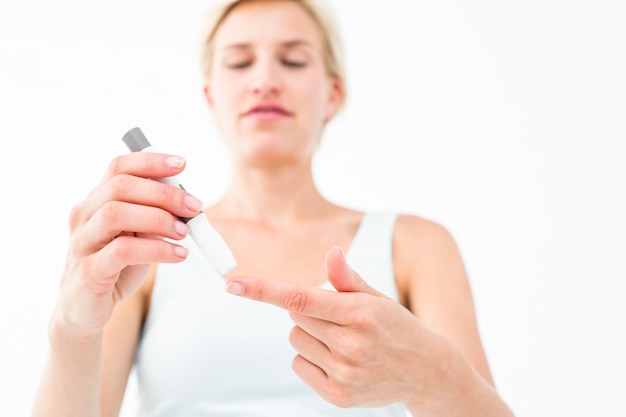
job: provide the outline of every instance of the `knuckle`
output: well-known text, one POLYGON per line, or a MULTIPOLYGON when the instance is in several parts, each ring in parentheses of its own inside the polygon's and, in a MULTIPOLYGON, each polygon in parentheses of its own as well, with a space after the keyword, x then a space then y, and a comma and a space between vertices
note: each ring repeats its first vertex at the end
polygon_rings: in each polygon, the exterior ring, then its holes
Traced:
POLYGON ((120 211, 120 204, 114 201, 109 201, 104 203, 100 210, 100 214, 102 221, 106 224, 115 223, 119 219, 121 215, 120 211))
POLYGON ((304 291, 300 290, 294 290, 289 292, 286 298, 285 303, 285 307, 288 311, 292 311, 300 313, 305 312, 307 307, 308 301, 308 296, 304 291))
POLYGON ((355 315, 352 323, 355 328, 365 331, 372 328, 374 321, 368 311, 364 311, 360 314, 355 315))
POLYGON ((108 193, 110 199, 116 199, 125 194, 125 193, 130 187, 131 176, 126 174, 118 174, 111 178, 108 184, 109 188, 108 193))
POLYGON ((263 285, 255 285, 249 283, 245 285, 245 292, 247 296, 254 300, 261 301, 265 300, 266 291, 263 285))
POLYGON ((161 161, 160 157, 158 154, 151 152, 142 152, 141 154, 143 157, 142 161, 143 159, 144 166, 145 168, 149 168, 161 161))
POLYGON ((67 254, 66 265, 67 265, 74 260, 79 258, 85 254, 85 247, 81 244, 84 240, 81 231, 74 231, 70 234, 70 238, 68 244, 68 250, 67 254))
POLYGON ((158 209, 154 209, 149 211, 147 215, 151 224, 155 225, 155 230, 167 230, 167 228, 162 226, 168 225, 173 222, 173 216, 167 212, 163 210, 158 209))
POLYGON ((171 185, 154 182, 157 187, 157 193, 156 197, 160 203, 167 203, 173 200, 177 191, 177 189, 171 185))
POLYGON ((76 264, 73 269, 76 273, 78 279, 83 285, 88 284, 93 280, 97 273, 95 265, 92 259, 88 257, 84 257, 78 262, 76 264))
POLYGON ((351 311, 351 315, 350 319, 352 325, 356 328, 361 329, 365 331, 371 329, 378 323, 379 311, 378 305, 375 303, 367 302, 363 302, 355 306, 351 311))
POLYGON ((123 160, 124 156, 120 155, 114 158, 109 164, 108 171, 111 176, 114 176, 119 174, 124 171, 123 170, 123 160))
POLYGON ((149 244, 151 245, 148 249, 155 259, 168 259, 171 257, 172 247, 170 244, 159 239, 150 239, 149 244))
POLYGON ((337 340, 336 350, 337 354, 349 363, 356 363, 361 362, 368 355, 368 350, 360 339, 362 339, 353 335, 342 332, 339 336, 337 340))
POLYGON ((298 341, 300 337, 300 329, 298 326, 294 326, 291 330, 289 334, 289 338, 288 339, 290 344, 294 347, 298 344, 298 341))
POLYGON ((358 377, 357 373, 360 366, 360 364, 355 362, 338 358, 335 363, 332 373, 333 380, 345 389, 353 384, 357 381, 358 377))
POLYGON ((75 205, 71 208, 69 213, 68 220, 70 230, 75 230, 83 220, 83 203, 78 203, 80 204, 75 205))
POLYGON ((132 251, 132 246, 127 238, 121 237, 116 239, 109 243, 111 246, 111 254, 114 258, 119 259, 126 259, 132 251))

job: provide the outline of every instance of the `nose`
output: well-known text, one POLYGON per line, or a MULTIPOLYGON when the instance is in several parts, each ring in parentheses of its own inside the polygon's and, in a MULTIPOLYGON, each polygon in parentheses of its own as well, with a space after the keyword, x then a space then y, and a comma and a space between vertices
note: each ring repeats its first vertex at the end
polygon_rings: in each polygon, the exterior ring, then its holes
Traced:
POLYGON ((275 64, 267 60, 258 60, 252 73, 252 77, 250 85, 251 92, 256 96, 263 97, 273 96, 280 92, 280 83, 278 71, 275 64))

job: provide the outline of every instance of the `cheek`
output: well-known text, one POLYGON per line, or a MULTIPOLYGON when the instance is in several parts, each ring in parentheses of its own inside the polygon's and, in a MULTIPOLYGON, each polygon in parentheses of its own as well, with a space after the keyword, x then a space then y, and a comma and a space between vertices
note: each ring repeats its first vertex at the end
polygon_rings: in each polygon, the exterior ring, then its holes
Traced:
POLYGON ((242 87, 242 81, 236 77, 224 71, 220 68, 215 68, 211 81, 214 102, 217 104, 227 103, 233 100, 233 97, 237 96, 238 92, 242 87))
POLYGON ((302 82, 296 83, 293 87, 303 106, 307 109, 307 113, 313 121, 320 121, 325 113, 328 99, 328 84, 324 79, 312 78, 302 82))
POLYGON ((230 123, 225 119, 236 117, 238 109, 237 104, 238 91, 232 83, 221 82, 217 82, 214 82, 213 97, 213 110, 215 115, 219 120, 216 121, 219 123, 230 123))

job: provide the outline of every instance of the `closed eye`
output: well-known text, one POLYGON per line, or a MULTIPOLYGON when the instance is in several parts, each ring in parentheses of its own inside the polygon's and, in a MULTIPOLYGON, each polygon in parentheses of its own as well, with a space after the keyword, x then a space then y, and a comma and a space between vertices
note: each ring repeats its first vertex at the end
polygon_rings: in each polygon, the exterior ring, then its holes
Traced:
POLYGON ((301 68, 306 66, 306 63, 302 61, 288 60, 283 60, 282 62, 285 66, 293 68, 301 68))
POLYGON ((243 69, 248 67, 252 64, 251 63, 250 61, 243 61, 241 62, 237 62, 229 64, 228 65, 229 68, 234 69, 243 69))

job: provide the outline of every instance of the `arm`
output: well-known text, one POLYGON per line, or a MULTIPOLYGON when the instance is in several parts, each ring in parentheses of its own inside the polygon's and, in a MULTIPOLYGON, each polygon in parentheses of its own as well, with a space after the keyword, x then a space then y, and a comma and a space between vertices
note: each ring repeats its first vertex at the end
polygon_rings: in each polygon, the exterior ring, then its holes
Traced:
POLYGON ((104 331, 102 347, 101 376, 101 409, 103 417, 113 417, 118 416, 123 400, 128 380, 133 364, 142 328, 148 313, 152 290, 156 273, 156 264, 153 264, 141 288, 117 305, 104 331))
POLYGON ((131 370, 146 308, 146 302, 154 276, 152 269, 142 288, 119 303, 115 308, 103 334, 92 340, 72 341, 68 335, 64 333, 64 328, 56 318, 51 319, 50 334, 51 348, 38 400, 35 405, 33 416, 68 415, 64 405, 70 405, 75 415, 113 417, 119 414, 129 374, 131 370), (58 401, 63 398, 71 398, 71 401, 58 401), (57 410, 50 408, 57 406, 57 410))
POLYGON ((49 325, 50 352, 40 388, 33 405, 33 416, 101 417, 101 391, 113 400, 103 408, 108 415, 115 415, 121 402, 120 391, 112 392, 110 383, 101 383, 102 378, 118 382, 128 375, 128 365, 137 339, 140 322, 141 298, 131 297, 143 284, 150 264, 160 262, 180 262, 186 258, 186 249, 163 238, 181 240, 189 230, 174 216, 193 217, 200 211, 200 201, 190 207, 186 204, 193 198, 181 189, 153 181, 149 178, 177 175, 184 169, 184 161, 167 155, 133 153, 115 159, 101 182, 84 201, 73 208, 70 217, 70 242, 65 270, 61 281, 60 294, 49 325), (102 346, 113 339, 128 346, 118 346, 118 354, 102 346), (114 362, 122 359, 121 365, 103 370, 101 361, 114 362), (124 316, 130 317, 130 325, 126 330, 119 324, 124 316), (105 327, 118 307, 112 327, 105 332, 105 327))
MULTIPOLYGON (((447 372, 440 372, 435 384, 441 384, 440 392, 454 395, 440 405, 444 410, 433 409, 434 415, 480 415, 507 416, 512 414, 496 393, 492 377, 480 339, 469 281, 457 245, 449 232, 439 225, 414 216, 400 216, 394 237, 394 261, 399 289, 404 302, 425 327, 432 331, 441 356, 436 362, 447 365, 447 372), (458 410, 449 409, 450 404, 458 406, 458 410)), ((408 405, 416 415, 425 415, 415 407, 408 405)))
POLYGON ((75 337, 65 332, 61 317, 52 317, 49 331, 50 349, 46 366, 39 391, 35 400, 32 417, 55 416, 79 416, 91 417, 100 416, 99 403, 101 350, 102 338, 98 336, 91 338, 85 338, 75 337))

